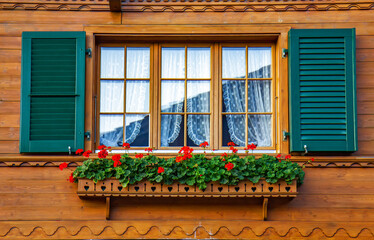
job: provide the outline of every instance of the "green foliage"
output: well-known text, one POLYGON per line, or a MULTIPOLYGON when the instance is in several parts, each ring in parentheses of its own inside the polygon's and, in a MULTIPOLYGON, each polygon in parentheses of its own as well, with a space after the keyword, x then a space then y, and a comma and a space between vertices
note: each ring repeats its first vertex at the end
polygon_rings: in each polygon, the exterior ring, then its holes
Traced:
POLYGON ((284 180, 290 185, 294 179, 297 179, 298 185, 302 184, 305 174, 301 166, 288 160, 279 160, 278 158, 264 154, 264 155, 257 159, 252 155, 241 158, 237 155, 233 154, 223 157, 215 156, 209 159, 203 154, 194 154, 189 158, 183 161, 177 162, 175 157, 167 159, 157 157, 152 155, 148 155, 141 158, 132 158, 127 154, 123 154, 120 159, 121 165, 114 167, 114 161, 110 159, 90 159, 84 162, 82 166, 77 167, 73 174, 73 178, 85 178, 92 179, 96 182, 102 180, 113 177, 119 180, 125 188, 129 184, 134 184, 143 180, 171 185, 174 182, 190 185, 196 185, 201 189, 205 189, 208 182, 217 181, 222 184, 235 185, 244 180, 248 180, 256 184, 263 177, 268 183, 275 183, 280 180, 284 180), (233 163, 233 169, 228 168, 229 163, 233 163))

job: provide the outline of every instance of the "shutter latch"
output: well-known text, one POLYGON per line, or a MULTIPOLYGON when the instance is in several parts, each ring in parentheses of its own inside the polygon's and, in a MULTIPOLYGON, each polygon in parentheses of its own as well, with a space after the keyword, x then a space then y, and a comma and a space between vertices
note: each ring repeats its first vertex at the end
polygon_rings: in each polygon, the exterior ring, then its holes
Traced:
POLYGON ((307 145, 304 145, 304 149, 305 151, 303 155, 309 154, 308 153, 307 145))
POLYGON ((68 146, 68 151, 70 156, 72 154, 71 147, 72 146, 68 146))
POLYGON ((286 141, 289 136, 290 136, 289 132, 283 131, 283 141, 286 141))
POLYGON ((91 135, 90 137, 91 134, 90 131, 88 131, 84 133, 84 136, 88 139, 86 140, 90 140, 91 135))
POLYGON ((288 54, 288 49, 282 48, 282 58, 286 58, 286 57, 288 54))
POLYGON ((92 50, 93 49, 90 48, 86 49, 85 53, 87 53, 85 54, 89 56, 87 57, 92 57, 92 50))

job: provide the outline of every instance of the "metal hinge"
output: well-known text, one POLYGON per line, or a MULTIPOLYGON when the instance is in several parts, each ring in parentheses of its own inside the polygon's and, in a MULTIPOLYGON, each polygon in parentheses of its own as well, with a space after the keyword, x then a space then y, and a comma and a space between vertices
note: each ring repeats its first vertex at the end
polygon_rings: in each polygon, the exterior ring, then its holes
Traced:
POLYGON ((87 57, 92 57, 92 50, 93 49, 90 48, 86 49, 85 53, 87 53, 85 54, 89 56, 87 57))
POLYGON ((285 142, 290 135, 290 133, 285 131, 283 131, 283 139, 285 142))
POLYGON ((282 58, 286 58, 287 55, 288 57, 288 49, 282 48, 282 58))
POLYGON ((86 140, 90 140, 91 135, 90 131, 88 131, 84 133, 84 136, 88 139, 86 140))

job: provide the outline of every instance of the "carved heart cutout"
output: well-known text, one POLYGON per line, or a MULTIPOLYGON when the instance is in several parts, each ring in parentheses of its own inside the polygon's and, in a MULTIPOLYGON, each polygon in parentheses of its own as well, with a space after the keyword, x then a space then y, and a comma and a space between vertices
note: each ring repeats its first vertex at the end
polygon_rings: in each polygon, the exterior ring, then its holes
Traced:
POLYGON ((273 187, 270 187, 268 188, 271 193, 273 191, 273 187))
POLYGON ((202 189, 202 190, 204 193, 206 189, 202 189))
POLYGON ((84 188, 87 192, 89 188, 89 186, 84 186, 84 188))
POLYGON ((235 191, 238 192, 240 188, 239 187, 235 187, 235 191))
POLYGON ((184 188, 187 193, 189 191, 189 187, 186 187, 184 188))
POLYGON ((136 186, 134 188, 136 192, 140 189, 138 188, 140 187, 136 186))
POLYGON ((289 192, 291 188, 289 187, 287 187, 285 188, 287 192, 289 192))
POLYGON ((151 190, 154 192, 156 189, 156 187, 151 187, 151 190))
POLYGON ((105 191, 106 187, 105 186, 101 186, 102 191, 105 191))
POLYGON ((223 188, 221 187, 218 188, 219 192, 222 192, 223 188))
POLYGON ((253 187, 251 188, 253 192, 255 192, 257 188, 255 187, 253 187))
POLYGON ((121 191, 122 191, 123 187, 122 186, 118 186, 118 190, 121 191))
POLYGON ((169 192, 171 192, 173 188, 174 187, 168 187, 169 192))

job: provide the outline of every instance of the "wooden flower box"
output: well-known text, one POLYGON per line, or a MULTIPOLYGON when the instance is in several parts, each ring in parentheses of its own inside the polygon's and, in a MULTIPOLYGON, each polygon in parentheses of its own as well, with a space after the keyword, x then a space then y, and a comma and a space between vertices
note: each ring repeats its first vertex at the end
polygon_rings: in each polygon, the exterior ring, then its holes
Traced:
POLYGON ((263 197, 263 219, 266 220, 267 216, 267 208, 268 198, 281 197, 296 197, 298 193, 296 179, 289 185, 283 181, 278 182, 274 184, 267 183, 264 178, 257 183, 253 183, 249 181, 243 181, 238 184, 233 186, 223 185, 216 182, 208 183, 206 189, 202 190, 195 186, 191 186, 177 183, 170 185, 166 185, 159 183, 152 183, 145 181, 140 182, 136 184, 125 187, 122 186, 117 179, 110 179, 94 183, 93 180, 85 179, 78 179, 78 188, 77 192, 79 197, 106 197, 107 209, 106 217, 109 219, 110 209, 110 197, 263 197))

